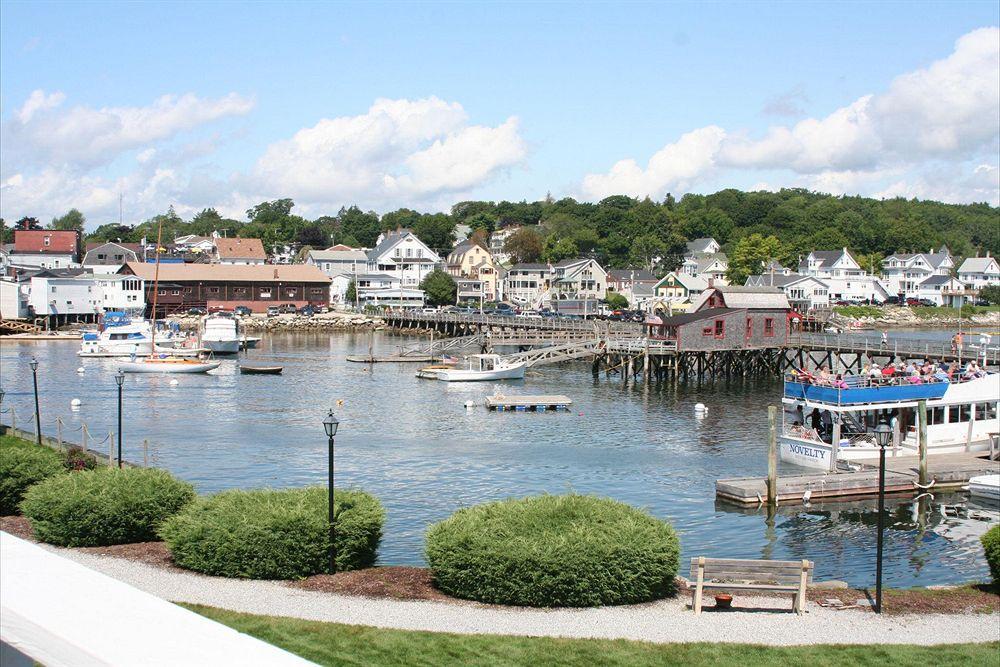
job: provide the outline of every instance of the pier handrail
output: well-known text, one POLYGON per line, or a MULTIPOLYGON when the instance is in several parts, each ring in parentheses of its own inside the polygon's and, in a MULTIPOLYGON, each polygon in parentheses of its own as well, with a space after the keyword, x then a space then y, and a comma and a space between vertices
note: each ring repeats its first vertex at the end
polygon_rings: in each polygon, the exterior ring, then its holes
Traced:
POLYGON ((966 332, 964 341, 961 347, 953 347, 952 341, 947 341, 918 338, 905 338, 891 337, 887 344, 883 344, 880 336, 870 336, 862 334, 826 334, 799 332, 790 335, 787 344, 789 348, 804 347, 833 351, 860 353, 882 356, 936 358, 986 359, 991 365, 1000 365, 1000 341, 996 336, 984 351, 977 341, 978 334, 974 332, 966 332))

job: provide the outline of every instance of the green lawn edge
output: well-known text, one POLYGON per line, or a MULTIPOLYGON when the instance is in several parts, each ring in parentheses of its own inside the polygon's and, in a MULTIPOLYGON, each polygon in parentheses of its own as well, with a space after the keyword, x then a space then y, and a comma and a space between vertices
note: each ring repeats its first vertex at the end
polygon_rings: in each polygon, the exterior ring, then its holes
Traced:
POLYGON ((499 667, 549 665, 602 665, 640 667, 647 665, 710 665, 714 667, 765 665, 816 667, 928 664, 940 667, 996 664, 1000 642, 925 646, 903 645, 816 645, 789 647, 772 647, 750 644, 702 643, 658 644, 626 640, 572 639, 495 635, 472 635, 398 630, 247 614, 193 604, 180 604, 185 608, 321 665, 414 666, 462 665, 499 667))

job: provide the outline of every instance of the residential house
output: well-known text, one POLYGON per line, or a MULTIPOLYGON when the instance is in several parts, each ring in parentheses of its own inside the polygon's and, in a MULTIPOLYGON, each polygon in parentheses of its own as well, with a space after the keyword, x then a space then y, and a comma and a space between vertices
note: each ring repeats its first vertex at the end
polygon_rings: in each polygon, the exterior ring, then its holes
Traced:
POLYGON ((48 316, 56 323, 67 322, 70 318, 76 321, 96 321, 97 314, 103 311, 101 307, 102 299, 93 274, 86 274, 79 268, 72 269, 46 269, 33 273, 30 278, 29 306, 36 317, 48 316))
POLYGON ((424 290, 404 286, 399 277, 389 274, 363 274, 356 277, 357 298, 360 305, 403 307, 421 307, 424 303, 424 290))
POLYGON ((818 278, 828 286, 830 301, 862 302, 867 301, 880 303, 886 301, 889 293, 878 278, 863 270, 846 247, 839 250, 825 251, 813 251, 799 261, 798 271, 800 275, 818 278))
POLYGON ((932 275, 917 286, 915 298, 932 302, 937 306, 959 307, 972 300, 973 295, 962 281, 949 275, 932 275))
POLYGON ((209 237, 188 234, 175 238, 172 245, 175 252, 182 253, 190 252, 195 253, 214 254, 215 248, 216 235, 209 237))
POLYGON ((330 295, 331 303, 342 302, 345 298, 346 292, 351 280, 361 274, 367 273, 367 255, 364 250, 351 248, 342 244, 325 250, 310 250, 304 264, 316 266, 331 278, 330 295))
POLYGON ((143 255, 143 249, 141 244, 117 242, 106 242, 104 243, 88 243, 82 264, 85 269, 96 274, 116 274, 128 261, 140 261, 143 255))
POLYGON ((547 297, 548 293, 550 276, 550 268, 547 264, 535 263, 521 263, 510 267, 505 278, 503 291, 505 298, 515 304, 525 308, 542 308, 543 297, 547 297))
POLYGON ((566 259, 551 266, 550 286, 556 299, 591 299, 600 300, 604 299, 607 293, 607 272, 595 259, 566 259))
POLYGON ((0 319, 16 320, 29 318, 32 313, 30 306, 30 277, 25 273, 20 273, 16 275, 0 275, 0 319))
POLYGON ((635 289, 639 285, 645 285, 648 289, 640 290, 643 296, 653 296, 654 288, 658 281, 652 273, 644 269, 630 269, 611 269, 607 271, 607 289, 625 296, 632 308, 638 308, 635 289))
POLYGON ((957 271, 958 279, 972 290, 978 290, 991 285, 1000 285, 1000 265, 996 258, 987 253, 985 257, 971 257, 964 260, 957 271))
POLYGON ((427 275, 432 272, 441 259, 435 252, 426 245, 409 229, 399 229, 383 233, 378 239, 376 247, 367 252, 367 274, 386 274, 398 278, 403 288, 416 290, 427 275))
POLYGON ((220 264, 237 265, 256 265, 265 264, 267 257, 261 239, 255 238, 237 238, 215 238, 215 258, 220 264))
POLYGON ((685 257, 679 270, 682 273, 700 278, 710 283, 724 285, 729 283, 725 276, 728 270, 728 257, 723 253, 718 252, 714 253, 700 253, 690 254, 685 257))
POLYGON ((511 260, 510 255, 504 251, 506 242, 511 236, 522 228, 520 225, 509 225, 493 232, 489 238, 489 245, 488 249, 497 264, 507 265, 511 260))
POLYGON ((146 301, 151 306, 156 296, 157 315, 182 311, 194 306, 230 310, 238 306, 246 306, 254 312, 263 312, 270 305, 292 304, 298 307, 306 305, 326 305, 329 301, 330 278, 315 266, 303 265, 244 265, 169 263, 160 265, 158 292, 153 295, 155 264, 130 262, 120 271, 124 275, 135 275, 145 281, 146 301))
POLYGON ((11 265, 23 268, 56 269, 78 268, 80 259, 80 234, 76 231, 54 230, 27 230, 15 229, 13 249, 8 254, 11 265))
POLYGON ((665 341, 684 351, 715 351, 778 347, 787 344, 791 307, 781 290, 771 287, 719 286, 707 289, 690 312, 671 316, 654 315, 647 318, 648 335, 651 339, 665 341))
POLYGON ((948 276, 954 267, 954 263, 947 248, 943 247, 936 252, 932 249, 926 253, 896 253, 885 258, 882 262, 882 279, 888 294, 903 298, 919 298, 917 294, 920 284, 933 275, 948 276))
POLYGON ((709 286, 708 282, 702 278, 678 271, 668 273, 656 283, 653 289, 653 311, 659 310, 670 313, 679 310, 688 310, 691 306, 709 286))
POLYGON ((721 252, 721 246, 714 238, 706 237, 697 239, 687 242, 687 254, 691 255, 700 254, 715 254, 721 252))
MULTIPOLYGON (((482 283, 471 298, 492 301, 499 299, 499 284, 498 268, 492 256, 488 250, 469 240, 465 240, 457 245, 448 256, 446 261, 448 273, 457 279, 465 278, 469 289, 476 289, 472 282, 482 283)), ((462 300, 461 288, 457 299, 462 300)))
POLYGON ((827 283, 813 276, 804 276, 790 272, 785 274, 779 273, 749 276, 745 284, 751 287, 777 287, 783 291, 792 307, 802 314, 819 310, 827 310, 830 306, 829 289, 827 283))

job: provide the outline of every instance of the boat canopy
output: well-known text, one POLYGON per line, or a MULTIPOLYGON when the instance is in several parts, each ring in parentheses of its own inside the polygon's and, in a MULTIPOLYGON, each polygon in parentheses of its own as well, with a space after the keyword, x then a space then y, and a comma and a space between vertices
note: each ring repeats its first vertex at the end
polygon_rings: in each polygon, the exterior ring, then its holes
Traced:
POLYGON ((884 385, 872 384, 865 386, 841 388, 786 380, 784 387, 784 397, 792 399, 803 400, 815 404, 822 403, 836 406, 849 405, 869 405, 939 399, 943 397, 949 386, 949 382, 937 382, 918 384, 901 383, 884 385))

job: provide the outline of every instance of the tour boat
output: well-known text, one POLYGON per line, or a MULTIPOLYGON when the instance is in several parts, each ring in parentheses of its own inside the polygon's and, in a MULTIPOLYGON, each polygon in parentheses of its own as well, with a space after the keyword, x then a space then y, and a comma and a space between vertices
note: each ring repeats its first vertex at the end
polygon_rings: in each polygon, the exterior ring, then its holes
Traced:
POLYGON ((929 381, 916 382, 909 377, 871 378, 864 376, 844 376, 837 386, 819 383, 804 373, 787 377, 784 384, 783 421, 779 447, 781 460, 809 468, 835 470, 838 462, 878 459, 879 451, 873 428, 883 419, 893 429, 892 442, 885 452, 888 457, 917 455, 919 431, 918 403, 926 400, 927 455, 989 450, 989 434, 999 431, 1000 374, 990 371, 972 379, 929 381))
POLYGON ((969 483, 969 491, 971 496, 996 502, 1000 502, 1000 474, 993 474, 991 475, 983 475, 970 478, 969 483))
POLYGON ((525 374, 526 362, 505 363, 499 355, 493 354, 479 354, 468 357, 468 365, 464 368, 449 366, 442 368, 427 367, 421 371, 426 371, 427 375, 421 375, 418 371, 418 377, 426 377, 451 382, 485 381, 494 380, 523 379, 525 374))
POLYGON ((237 354, 240 350, 243 342, 238 321, 231 313, 217 313, 205 316, 202 322, 201 345, 215 354, 237 354))

